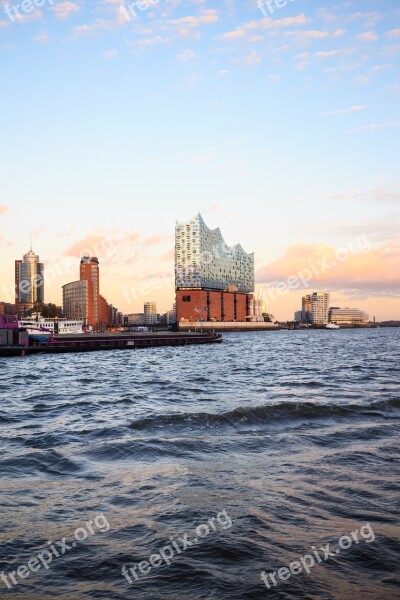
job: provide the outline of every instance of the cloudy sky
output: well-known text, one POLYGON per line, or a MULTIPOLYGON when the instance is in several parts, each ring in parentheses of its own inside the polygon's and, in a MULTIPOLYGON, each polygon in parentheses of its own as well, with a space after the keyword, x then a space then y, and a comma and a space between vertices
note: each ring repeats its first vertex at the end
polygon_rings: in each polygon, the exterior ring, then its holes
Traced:
POLYGON ((400 83, 400 6, 398 0, 354 0, 331 2, 320 0, 239 1, 173 0, 132 1, 108 0, 33 0, 25 13, 18 3, 0 1, 1 92, 0 96, 1 166, 0 189, 0 300, 8 300, 13 283, 13 262, 29 249, 29 235, 48 272, 45 301, 61 303, 61 285, 78 278, 79 255, 85 251, 98 255, 101 262, 101 292, 124 312, 140 311, 144 300, 157 300, 159 310, 168 310, 172 302, 173 240, 175 220, 187 220, 200 211, 209 227, 220 227, 228 244, 240 242, 247 252, 255 251, 258 289, 262 289, 270 312, 280 319, 291 319, 306 290, 328 290, 335 306, 358 306, 379 319, 400 318, 400 173, 399 169, 400 83), (300 275, 306 286, 288 290, 288 280, 300 275))

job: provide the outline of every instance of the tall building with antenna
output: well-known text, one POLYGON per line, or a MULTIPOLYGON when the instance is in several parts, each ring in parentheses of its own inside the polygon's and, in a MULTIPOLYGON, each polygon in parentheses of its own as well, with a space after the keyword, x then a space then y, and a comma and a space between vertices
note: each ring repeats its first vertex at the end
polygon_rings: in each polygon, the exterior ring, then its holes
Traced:
POLYGON ((40 261, 39 256, 35 254, 32 248, 32 239, 31 244, 30 251, 23 256, 22 260, 15 260, 15 301, 17 314, 24 315, 26 311, 32 308, 35 304, 44 302, 44 265, 40 261))

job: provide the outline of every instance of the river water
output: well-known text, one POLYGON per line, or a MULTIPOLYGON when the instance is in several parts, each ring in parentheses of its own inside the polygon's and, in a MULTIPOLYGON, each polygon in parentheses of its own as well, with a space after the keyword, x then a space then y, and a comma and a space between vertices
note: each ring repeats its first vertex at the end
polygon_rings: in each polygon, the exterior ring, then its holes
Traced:
POLYGON ((226 334, 222 345, 0 359, 0 596, 9 599, 122 599, 159 600, 360 599, 387 600, 398 598, 400 564, 399 513, 400 329, 308 331, 226 334))

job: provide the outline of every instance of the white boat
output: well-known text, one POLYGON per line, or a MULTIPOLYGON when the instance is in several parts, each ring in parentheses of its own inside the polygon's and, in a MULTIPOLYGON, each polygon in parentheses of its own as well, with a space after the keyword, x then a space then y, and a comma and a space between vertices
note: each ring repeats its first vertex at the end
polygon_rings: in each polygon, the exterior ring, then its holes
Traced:
POLYGON ((32 339, 36 340, 40 342, 44 342, 49 341, 52 337, 52 332, 40 327, 25 326, 21 326, 25 328, 27 333, 28 333, 30 339, 32 339))
POLYGON ((30 317, 31 318, 22 318, 19 322, 19 326, 25 328, 44 329, 54 334, 80 334, 84 333, 83 328, 83 321, 63 319, 55 319, 39 317, 38 319, 30 317))
POLYGON ((335 330, 340 329, 340 326, 337 324, 333 322, 329 322, 326 326, 327 329, 333 329, 335 330))

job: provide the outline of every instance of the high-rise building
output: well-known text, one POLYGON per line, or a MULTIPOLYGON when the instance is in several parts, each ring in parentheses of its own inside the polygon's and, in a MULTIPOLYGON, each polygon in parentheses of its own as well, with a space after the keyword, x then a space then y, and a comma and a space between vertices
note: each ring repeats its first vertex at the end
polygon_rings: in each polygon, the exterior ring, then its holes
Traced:
POLYGON ((302 321, 307 322, 311 321, 311 295, 307 295, 302 298, 302 321))
POLYGON ((35 254, 31 248, 29 252, 23 256, 23 260, 15 260, 15 301, 18 314, 24 314, 27 309, 31 309, 35 304, 44 302, 44 264, 40 263, 39 256, 35 254))
POLYGON ((314 292, 311 296, 311 322, 317 325, 328 324, 329 293, 322 292, 314 292))
POLYGON ((145 302, 144 305, 144 324, 147 325, 153 325, 157 324, 157 312, 156 303, 154 302, 145 302))
POLYGON ((63 285, 63 305, 64 315, 66 318, 75 320, 84 319, 86 325, 92 327, 96 330, 105 330, 113 324, 113 310, 104 297, 100 295, 100 286, 99 263, 98 258, 86 256, 80 260, 80 280, 63 285))
POLYGON ((175 234, 175 269, 177 321, 223 321, 227 322, 255 320, 253 297, 255 279, 254 274, 254 254, 247 254, 239 244, 231 247, 227 246, 219 229, 209 230, 199 213, 193 219, 187 222, 177 222, 175 234))
POLYGON ((360 324, 364 324, 368 323, 369 319, 369 315, 362 311, 356 308, 345 308, 331 307, 329 310, 329 321, 339 324, 346 324, 351 325, 360 324))
POLYGON ((312 319, 312 302, 311 295, 307 295, 302 298, 302 311, 296 311, 294 316, 294 320, 298 322, 305 323, 311 323, 312 319))
MULTIPOLYGON (((100 287, 99 274, 99 262, 97 257, 90 257, 86 256, 81 258, 80 265, 80 280, 86 280, 88 283, 88 320, 91 325, 96 325, 100 322, 99 315, 99 291, 100 287)), ((103 313, 101 317, 105 317, 103 313)))

